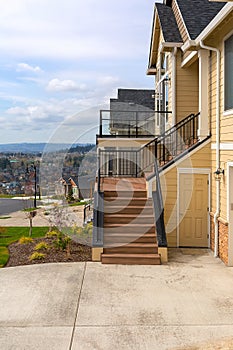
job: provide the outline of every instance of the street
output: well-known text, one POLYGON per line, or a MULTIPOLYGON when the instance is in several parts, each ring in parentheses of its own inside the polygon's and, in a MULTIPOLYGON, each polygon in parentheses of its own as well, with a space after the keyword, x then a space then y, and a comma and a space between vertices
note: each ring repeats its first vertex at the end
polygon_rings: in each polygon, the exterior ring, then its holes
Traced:
POLYGON ((17 211, 22 210, 26 208, 33 207, 33 200, 31 199, 11 199, 1 198, 0 201, 0 216, 9 214, 17 211))

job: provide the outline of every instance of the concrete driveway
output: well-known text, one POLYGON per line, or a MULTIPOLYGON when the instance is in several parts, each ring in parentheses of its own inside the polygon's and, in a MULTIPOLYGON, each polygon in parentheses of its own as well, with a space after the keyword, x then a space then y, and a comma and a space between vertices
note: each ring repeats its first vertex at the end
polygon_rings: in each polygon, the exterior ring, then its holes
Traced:
POLYGON ((170 264, 159 266, 136 266, 102 265, 98 263, 83 263, 49 264, 0 269, 0 349, 35 350, 86 350, 133 349, 138 350, 193 349, 232 349, 232 347, 224 347, 225 339, 233 345, 233 290, 233 269, 225 267, 220 260, 214 258, 208 250, 170 250, 170 264))

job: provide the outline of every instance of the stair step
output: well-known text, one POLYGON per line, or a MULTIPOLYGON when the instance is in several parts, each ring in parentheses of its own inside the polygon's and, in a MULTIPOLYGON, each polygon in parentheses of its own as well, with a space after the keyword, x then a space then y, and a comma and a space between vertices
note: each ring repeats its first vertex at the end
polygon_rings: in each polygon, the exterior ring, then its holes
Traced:
POLYGON ((160 265, 161 263, 160 255, 158 254, 104 254, 104 252, 101 256, 101 262, 104 264, 118 264, 137 265, 160 265))
POLYGON ((108 206, 110 205, 105 205, 105 212, 108 214, 137 214, 137 215, 141 213, 145 215, 153 215, 153 207, 148 205, 131 205, 133 204, 124 207, 123 205, 115 205, 108 206))
POLYGON ((147 198, 147 191, 145 190, 139 190, 125 191, 119 190, 113 191, 109 191, 105 190, 104 193, 104 198, 112 197, 117 198, 115 197, 132 198, 147 198))
POLYGON ((143 224, 145 223, 150 224, 154 224, 154 218, 152 215, 148 215, 128 214, 105 214, 104 217, 104 221, 105 225, 109 223, 117 223, 118 225, 121 224, 127 224, 133 222, 136 224, 143 224))
POLYGON ((104 235, 109 232, 112 233, 123 233, 125 232, 139 234, 151 233, 155 233, 155 225, 153 224, 140 224, 142 223, 135 224, 137 223, 131 224, 119 224, 108 223, 104 224, 104 235))
POLYGON ((104 248, 104 254, 118 254, 116 253, 123 254, 157 254, 158 252, 158 248, 157 244, 153 243, 130 243, 128 244, 119 245, 112 247, 104 248))
POLYGON ((104 197, 105 205, 106 207, 113 206, 143 206, 147 205, 152 206, 152 199, 148 199, 143 197, 138 197, 134 198, 130 197, 104 197))
POLYGON ((104 237, 104 245, 106 246, 110 246, 116 244, 121 245, 132 242, 139 243, 151 243, 156 244, 156 238, 155 233, 147 233, 143 235, 136 234, 136 235, 133 233, 114 233, 112 234, 105 234, 104 237))

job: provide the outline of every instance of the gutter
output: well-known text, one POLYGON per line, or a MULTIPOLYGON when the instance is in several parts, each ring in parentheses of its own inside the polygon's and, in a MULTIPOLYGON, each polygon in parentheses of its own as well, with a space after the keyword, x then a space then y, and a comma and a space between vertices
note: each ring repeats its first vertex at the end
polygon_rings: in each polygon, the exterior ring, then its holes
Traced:
POLYGON ((185 52, 189 50, 198 46, 199 42, 203 41, 220 23, 222 23, 225 18, 229 14, 230 14, 233 9, 233 3, 227 3, 221 10, 213 19, 207 26, 199 35, 195 40, 189 40, 184 44, 183 44, 181 48, 183 52, 185 52))
POLYGON ((171 80, 172 88, 172 125, 175 125, 176 123, 176 62, 177 48, 176 46, 173 50, 172 55, 172 76, 171 80))
MULTIPOLYGON (((220 50, 214 47, 213 47, 205 45, 201 39, 200 43, 200 47, 204 49, 216 52, 217 56, 217 66, 216 87, 216 94, 217 98, 216 105, 216 169, 220 169, 220 50)), ((216 180, 216 211, 214 215, 215 235, 214 257, 218 257, 218 241, 219 237, 218 230, 218 219, 220 215, 220 180, 216 180)))

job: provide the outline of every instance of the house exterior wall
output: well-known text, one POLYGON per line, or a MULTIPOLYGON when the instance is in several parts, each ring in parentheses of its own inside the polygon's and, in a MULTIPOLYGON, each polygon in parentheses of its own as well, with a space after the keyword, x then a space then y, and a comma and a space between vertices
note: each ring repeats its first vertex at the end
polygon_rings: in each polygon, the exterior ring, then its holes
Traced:
MULTIPOLYGON (((220 60, 220 168, 224 169, 225 175, 220 177, 220 216, 218 220, 218 228, 219 240, 218 242, 219 256, 225 264, 228 264, 228 246, 229 232, 228 228, 227 195, 228 188, 227 167, 227 163, 233 161, 233 147, 226 147, 226 144, 232 144, 233 138, 233 111, 227 115, 225 115, 224 106, 224 40, 231 32, 233 35, 233 14, 232 12, 210 36, 205 42, 206 45, 213 46, 220 50, 221 59, 220 60)), ((209 95, 208 104, 212 136, 211 159, 212 184, 211 191, 211 249, 214 250, 215 238, 215 234, 213 216, 216 211, 216 179, 214 173, 216 170, 216 125, 217 83, 217 56, 215 52, 210 52, 209 59, 209 95)))
POLYGON ((193 113, 195 114, 199 112, 199 88, 198 59, 193 64, 186 68, 181 68, 182 58, 182 53, 179 49, 177 53, 176 82, 176 123, 183 119, 190 114, 193 113))
MULTIPOLYGON (((220 50, 221 57, 220 74, 220 144, 232 143, 233 139, 233 112, 228 115, 224 115, 224 39, 228 33, 232 32, 233 24, 233 16, 229 16, 231 19, 226 20, 226 24, 222 26, 221 30, 216 31, 212 35, 214 38, 214 44, 212 36, 207 42, 208 45, 212 45, 220 50)), ((217 84, 216 79, 216 53, 211 53, 209 61, 209 85, 210 89, 209 94, 209 108, 211 119, 212 147, 211 157, 212 163, 212 174, 216 169, 216 152, 215 148, 216 142, 216 105, 217 101, 216 92, 216 88, 217 84)), ((221 179, 220 184, 221 191, 220 192, 220 215, 225 221, 227 218, 227 176, 226 175, 221 179)), ((220 167, 226 170, 227 162, 233 161, 233 148, 230 150, 220 150, 220 167)), ((212 193, 212 211, 216 210, 215 190, 215 186, 213 186, 212 193)), ((215 181, 214 174, 213 176, 213 185, 215 181)))
POLYGON ((178 192, 178 188, 177 184, 178 180, 178 168, 201 168, 210 169, 211 167, 210 153, 211 143, 209 142, 203 146, 199 149, 196 149, 191 155, 186 157, 182 160, 177 163, 173 166, 164 171, 164 175, 161 176, 161 183, 162 191, 164 198, 164 210, 166 230, 167 234, 168 246, 171 247, 177 247, 177 225, 178 227, 177 218, 177 210, 178 192))
POLYGON ((189 40, 189 37, 185 26, 179 10, 176 0, 172 1, 172 7, 176 20, 181 36, 184 42, 187 40, 189 40))

